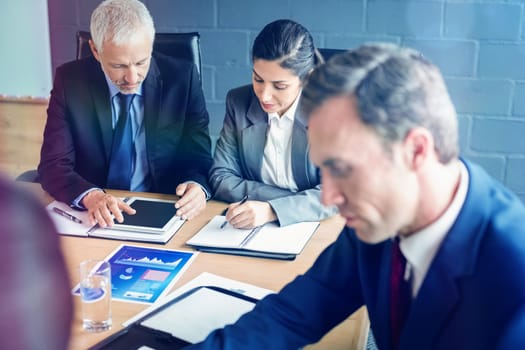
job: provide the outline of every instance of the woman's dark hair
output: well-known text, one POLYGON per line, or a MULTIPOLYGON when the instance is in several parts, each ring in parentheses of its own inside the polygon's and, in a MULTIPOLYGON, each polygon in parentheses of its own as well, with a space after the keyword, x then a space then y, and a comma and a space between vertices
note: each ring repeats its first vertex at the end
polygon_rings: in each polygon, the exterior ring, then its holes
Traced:
POLYGON ((252 49, 252 61, 262 59, 270 61, 278 61, 281 67, 292 70, 302 81, 305 79, 319 61, 322 61, 314 45, 312 36, 304 26, 291 20, 285 19, 281 19, 267 24, 256 37, 252 49))

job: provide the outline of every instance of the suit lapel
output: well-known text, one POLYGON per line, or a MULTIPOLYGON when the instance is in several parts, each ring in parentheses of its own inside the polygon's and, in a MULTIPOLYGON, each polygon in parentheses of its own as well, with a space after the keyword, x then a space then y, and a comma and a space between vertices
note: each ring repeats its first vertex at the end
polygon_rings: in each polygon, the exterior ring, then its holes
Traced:
POLYGON ((293 176, 298 188, 303 189, 311 187, 308 175, 310 169, 308 169, 308 149, 309 147, 306 132, 306 126, 301 114, 298 111, 294 118, 294 123, 292 133, 292 142, 291 159, 293 176))
POLYGON ((456 276, 451 276, 446 266, 441 265, 442 261, 435 260, 425 279, 424 283, 420 290, 418 295, 412 304, 411 309, 400 339, 400 348, 423 349, 427 349, 432 348, 455 307, 460 301, 456 280, 456 276))
MULTIPOLYGON (((107 159, 108 160, 110 156, 113 136, 112 127, 112 121, 111 102, 109 98, 109 89, 104 74, 100 68, 97 61, 93 59, 96 64, 96 68, 91 70, 94 77, 91 81, 91 91, 96 112, 99 123, 107 159)), ((144 118, 146 137, 146 147, 149 152, 154 149, 154 145, 155 139, 154 134, 162 98, 162 81, 154 58, 152 58, 149 72, 144 82, 144 87, 143 91, 144 97, 144 118)))
POLYGON ((111 103, 109 94, 109 90, 105 76, 98 62, 94 58, 90 58, 90 68, 89 68, 92 79, 89 79, 90 88, 89 88, 92 97, 96 115, 98 120, 106 157, 106 161, 108 161, 110 156, 113 136, 112 127, 112 118, 111 103))
MULTIPOLYGON (((480 201, 481 196, 475 194, 476 188, 483 188, 483 184, 473 184, 480 179, 476 176, 470 176, 468 194, 459 215, 442 244, 434 260, 431 264, 428 272, 416 298, 413 303, 401 339, 401 348, 431 348, 436 342, 455 308, 461 301, 461 294, 458 288, 460 280, 473 274, 482 236, 479 232, 482 232, 483 219, 476 220, 472 218, 483 218, 488 210, 486 201, 480 201)), ((468 169, 470 174, 472 169, 468 169)))
POLYGON ((373 330, 376 342, 379 349, 391 349, 390 306, 390 279, 392 255, 392 242, 388 242, 388 245, 384 246, 384 251, 381 255, 381 260, 379 263, 380 269, 378 281, 379 281, 376 304, 373 310, 378 310, 375 315, 378 320, 373 326, 373 330))
MULTIPOLYGON (((155 134, 157 126, 158 117, 160 113, 160 109, 162 98, 162 81, 158 67, 154 58, 152 57, 149 71, 147 76, 143 83, 144 105, 144 114, 143 121, 145 129, 146 146, 146 150, 148 154, 148 160, 154 159, 153 155, 155 148, 155 141, 156 139, 155 134)), ((150 162, 149 166, 151 171, 154 172, 154 167, 150 162)), ((156 178, 156 176, 152 176, 152 178, 156 178)))
POLYGON ((251 125, 242 131, 242 137, 241 142, 242 152, 245 156, 245 161, 246 165, 245 170, 251 178, 262 181, 261 174, 262 162, 266 140, 266 135, 268 128, 268 114, 262 110, 256 97, 252 94, 252 98, 246 116, 251 125))

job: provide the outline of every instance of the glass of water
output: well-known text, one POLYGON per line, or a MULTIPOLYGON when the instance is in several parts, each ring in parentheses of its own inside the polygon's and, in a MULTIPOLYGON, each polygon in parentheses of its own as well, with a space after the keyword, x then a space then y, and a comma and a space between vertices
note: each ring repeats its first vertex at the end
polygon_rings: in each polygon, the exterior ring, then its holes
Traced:
POLYGON ((111 270, 109 262, 91 259, 81 262, 80 267, 80 292, 82 303, 82 316, 83 328, 89 332, 98 332, 110 329, 112 324, 111 309, 111 270))

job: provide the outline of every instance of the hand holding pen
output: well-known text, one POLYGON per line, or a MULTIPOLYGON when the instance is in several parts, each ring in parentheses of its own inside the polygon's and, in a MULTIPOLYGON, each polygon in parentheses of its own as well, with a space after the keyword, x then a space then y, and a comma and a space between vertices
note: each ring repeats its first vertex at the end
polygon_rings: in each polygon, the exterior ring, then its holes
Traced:
MULTIPOLYGON (((245 195, 238 204, 237 206, 239 206, 245 203, 248 199, 249 198, 248 195, 245 195)), ((221 224, 220 229, 222 229, 227 225, 228 221, 226 220, 221 224)))

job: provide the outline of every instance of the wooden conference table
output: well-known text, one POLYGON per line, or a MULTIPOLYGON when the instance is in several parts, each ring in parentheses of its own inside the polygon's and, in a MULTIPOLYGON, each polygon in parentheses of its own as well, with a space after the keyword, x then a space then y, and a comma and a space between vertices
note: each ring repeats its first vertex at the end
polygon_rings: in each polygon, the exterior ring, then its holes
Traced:
MULTIPOLYGON (((336 216, 323 221, 301 254, 293 261, 287 261, 221 254, 200 253, 176 283, 173 289, 177 288, 204 272, 208 272, 268 289, 278 291, 288 282, 308 269, 322 250, 335 240, 344 224, 342 217, 336 216)), ((61 236, 61 244, 70 276, 72 287, 78 282, 78 266, 81 261, 90 258, 104 258, 122 243, 180 250, 193 250, 184 244, 191 237, 215 215, 220 214, 228 204, 216 201, 209 201, 204 212, 194 219, 185 223, 167 244, 163 245, 71 236, 61 236)), ((82 330, 79 297, 74 297, 74 318, 69 349, 85 349, 122 328, 121 324, 149 306, 148 305, 118 301, 112 301, 113 326, 110 331, 99 333, 88 333, 82 330)), ((307 347, 307 349, 364 349, 368 337, 369 322, 365 307, 361 308, 344 322, 335 328, 318 343, 307 347)), ((147 193, 133 193, 136 195, 175 200, 174 196, 147 193)), ((34 188, 46 205, 53 199, 40 189, 34 188)), ((109 191, 120 197, 130 196, 130 192, 109 191)))

